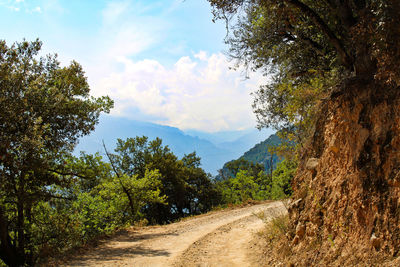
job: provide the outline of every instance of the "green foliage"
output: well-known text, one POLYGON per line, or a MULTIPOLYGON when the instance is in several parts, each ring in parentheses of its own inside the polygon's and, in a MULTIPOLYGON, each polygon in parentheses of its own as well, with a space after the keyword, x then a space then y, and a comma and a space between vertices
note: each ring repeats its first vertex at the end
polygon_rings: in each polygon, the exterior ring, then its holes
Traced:
MULTIPOLYGON (((253 108, 258 120, 258 127, 274 127, 281 132, 283 138, 300 146, 313 131, 314 123, 320 107, 319 103, 329 98, 333 91, 337 94, 353 90, 351 85, 358 81, 380 83, 382 88, 397 88, 400 84, 400 72, 396 62, 400 61, 400 50, 398 45, 400 38, 400 2, 395 0, 338 1, 334 0, 315 1, 305 0, 237 0, 233 1, 221 0, 208 0, 213 8, 214 19, 223 19, 227 21, 228 31, 226 42, 230 45, 230 55, 238 65, 244 65, 250 70, 260 70, 271 77, 271 83, 260 88, 254 95, 253 108)), ((291 153, 297 150, 283 144, 277 149, 284 153, 291 153)))
POLYGON ((31 248, 39 259, 62 252, 103 235, 111 234, 116 230, 133 224, 140 221, 153 222, 157 219, 164 220, 174 220, 181 217, 201 213, 209 210, 215 205, 219 204, 221 196, 215 185, 207 174, 200 167, 200 158, 194 153, 185 156, 180 160, 158 139, 149 142, 147 137, 129 138, 125 141, 119 140, 114 154, 107 152, 109 162, 104 162, 100 154, 88 155, 82 152, 79 158, 71 156, 64 157, 63 164, 63 172, 57 175, 70 182, 68 186, 50 185, 47 190, 52 194, 46 200, 42 200, 33 205, 32 212, 35 216, 35 223, 31 225, 31 236, 32 244, 31 248), (158 215, 153 213, 154 206, 165 212, 158 215), (169 185, 171 191, 164 190, 169 185), (175 186, 180 191, 173 191, 175 186), (182 208, 181 213, 176 207, 182 208))
POLYGON ((69 173, 76 176, 75 186, 78 186, 80 192, 87 192, 91 191, 94 187, 98 186, 101 182, 106 180, 112 176, 111 164, 104 162, 102 157, 98 152, 92 155, 81 152, 79 158, 71 156, 66 156, 64 159, 65 164, 64 165, 65 173, 69 173))
MULTIPOLYGON (((265 169, 267 172, 270 169, 269 162, 272 155, 269 151, 269 147, 279 145, 281 142, 280 138, 276 134, 272 134, 265 140, 256 145, 252 148, 246 152, 245 152, 241 158, 243 158, 251 162, 263 164, 265 169)), ((274 165, 276 164, 275 157, 274 158, 274 165)))
POLYGON ((231 178, 225 182, 225 187, 223 191, 223 198, 225 202, 230 203, 240 203, 250 199, 254 199, 258 186, 254 180, 254 177, 247 174, 247 171, 241 170, 237 174, 235 178, 231 178))
POLYGON ((344 78, 352 74, 371 77, 382 70, 387 74, 391 73, 394 80, 398 75, 397 69, 391 64, 400 58, 400 51, 396 46, 400 30, 398 16, 400 9, 400 3, 395 0, 336 1, 332 0, 320 1, 298 0, 268 0, 264 1, 252 0, 208 0, 212 6, 215 19, 224 19, 235 23, 227 40, 231 48, 231 55, 239 61, 256 69, 262 68, 269 72, 282 77, 292 77, 297 79, 310 80, 310 71, 317 73, 321 77, 325 73, 337 70, 337 77, 344 78), (385 67, 378 64, 383 58, 387 59, 385 67), (393 58, 388 58, 389 53, 393 58))
POLYGON ((247 160, 242 157, 238 159, 230 161, 224 164, 223 168, 218 172, 220 173, 218 179, 223 180, 224 180, 228 179, 232 177, 236 177, 240 170, 245 170, 250 173, 250 175, 256 176, 260 171, 264 171, 264 166, 259 163, 254 163, 247 160))
POLYGON ((284 160, 279 163, 273 173, 272 178, 271 192, 270 195, 272 199, 282 199, 290 197, 293 191, 292 192, 291 182, 293 178, 296 173, 297 166, 297 162, 293 160, 284 160))
POLYGON ((64 164, 63 155, 67 155, 74 147, 79 137, 89 133, 93 130, 101 112, 108 112, 112 106, 112 101, 107 97, 94 98, 89 96, 89 88, 87 80, 81 67, 78 63, 73 61, 69 66, 61 67, 55 56, 50 56, 38 58, 38 54, 41 48, 41 42, 37 41, 31 43, 24 41, 8 47, 4 41, 0 41, 0 122, 1 128, 0 137, 0 258, 7 264, 12 266, 33 265, 36 259, 38 248, 46 241, 36 238, 36 230, 42 228, 37 222, 37 206, 54 198, 63 198, 62 191, 70 186, 73 181, 67 177, 60 175, 64 170, 64 164))
POLYGON ((325 90, 333 85, 335 80, 327 77, 321 78, 316 75, 308 80, 303 82, 287 78, 275 78, 272 83, 262 86, 258 91, 254 93, 255 99, 253 105, 253 109, 258 122, 258 127, 272 127, 278 130, 277 134, 281 141, 279 145, 275 146, 277 148, 274 152, 280 155, 287 156, 294 153, 298 147, 302 145, 307 137, 311 134, 321 98, 325 95, 325 90))
POLYGON ((144 177, 132 176, 124 175, 120 177, 114 176, 104 181, 90 191, 78 194, 77 199, 72 205, 78 216, 77 220, 81 225, 79 231, 82 238, 86 241, 100 234, 108 234, 120 227, 131 224, 143 218, 143 216, 140 212, 141 208, 150 203, 165 203, 165 196, 160 196, 160 188, 161 184, 159 171, 146 171, 144 177))
POLYGON ((144 218, 141 209, 151 203, 165 203, 165 196, 161 196, 161 176, 157 170, 151 171, 145 171, 143 178, 136 175, 129 176, 125 174, 119 177, 112 174, 110 164, 104 162, 99 154, 89 155, 82 153, 79 158, 69 156, 65 168, 68 169, 68 174, 62 174, 74 182, 68 187, 53 186, 48 189, 53 192, 52 197, 45 201, 38 202, 33 208, 32 212, 35 216, 35 221, 31 230, 32 247, 39 259, 62 252, 87 242, 99 236, 109 234, 120 228, 125 227, 144 218), (129 191, 129 195, 124 192, 129 191))
POLYGON ((204 213, 205 212, 211 210, 212 207, 219 204, 221 199, 221 195, 211 178, 211 174, 206 174, 204 170, 200 166, 200 157, 197 157, 196 153, 191 153, 184 156, 181 160, 184 166, 183 171, 184 177, 188 177, 186 179, 185 210, 187 210, 188 215, 204 213))
MULTIPOLYGON (((163 146, 161 139, 157 138, 149 142, 147 137, 136 137, 123 140, 119 139, 115 150, 116 154, 107 153, 112 164, 115 174, 120 177, 124 175, 136 175, 143 176, 147 170, 158 170, 160 175, 161 184, 160 189, 160 195, 166 195, 165 203, 154 202, 144 206, 141 210, 147 220, 152 223, 165 223, 170 222, 184 216, 205 212, 218 202, 219 195, 210 179, 210 175, 206 174, 200 167, 200 158, 194 153, 185 156, 180 160, 173 154, 167 146, 163 146)), ((132 195, 129 190, 124 190, 125 194, 132 195)))
POLYGON ((222 194, 222 203, 240 203, 249 200, 281 199, 290 197, 292 193, 291 182, 295 174, 297 167, 297 162, 290 160, 283 160, 282 162, 278 163, 277 168, 273 171, 272 175, 261 170, 257 175, 252 175, 251 170, 240 169, 234 177, 218 182, 218 187, 222 194))

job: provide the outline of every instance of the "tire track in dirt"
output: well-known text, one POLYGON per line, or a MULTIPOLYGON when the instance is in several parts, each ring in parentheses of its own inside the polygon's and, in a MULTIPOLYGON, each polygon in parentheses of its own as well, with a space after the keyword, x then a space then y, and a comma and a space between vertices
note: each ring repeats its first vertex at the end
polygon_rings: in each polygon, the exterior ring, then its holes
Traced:
POLYGON ((276 207, 271 207, 256 214, 255 213, 222 226, 218 228, 214 231, 206 235, 194 243, 179 256, 174 264, 174 267, 199 266, 201 267, 218 266, 237 266, 246 267, 244 266, 255 267, 260 265, 256 261, 260 258, 256 254, 263 251, 253 251, 258 249, 252 246, 252 241, 255 236, 265 225, 265 221, 270 219, 287 211, 282 206, 276 207))
POLYGON ((270 202, 236 209, 217 211, 187 219, 173 224, 161 226, 145 227, 139 229, 131 228, 121 232, 109 240, 105 240, 98 247, 71 258, 64 266, 175 266, 211 266, 242 266, 246 259, 247 249, 243 246, 251 236, 254 229, 258 229, 263 223, 255 214, 273 209, 285 212, 285 208, 282 202, 270 202), (201 260, 204 264, 205 255, 217 250, 223 254, 216 254, 212 257, 221 257, 221 259, 215 262, 208 261, 207 265, 199 265, 201 260), (224 248, 223 240, 229 241, 231 245, 229 249, 224 248))

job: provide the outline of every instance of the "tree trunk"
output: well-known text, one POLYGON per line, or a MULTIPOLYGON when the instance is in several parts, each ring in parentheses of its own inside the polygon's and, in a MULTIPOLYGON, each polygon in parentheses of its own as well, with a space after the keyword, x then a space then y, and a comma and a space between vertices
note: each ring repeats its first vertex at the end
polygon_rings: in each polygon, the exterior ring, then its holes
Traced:
MULTIPOLYGON (((397 256, 400 248, 400 92, 399 88, 385 86, 359 79, 354 79, 346 84, 342 94, 331 97, 323 106, 311 141, 303 152, 298 172, 293 181, 294 200, 289 207, 292 243, 295 251, 301 251, 311 244, 319 244, 318 261, 333 259, 339 255, 343 257, 351 257, 374 251, 382 252, 386 255, 397 256), (316 169, 307 171, 306 164, 310 158, 318 158, 319 163, 316 169), (304 229, 306 234, 296 234, 296 229, 304 229)), ((308 263, 313 263, 310 258, 308 263)))
POLYGON ((19 254, 16 248, 12 245, 10 236, 9 235, 8 231, 7 222, 4 216, 3 210, 1 206, 0 207, 0 258, 9 266, 23 266, 23 256, 19 254))

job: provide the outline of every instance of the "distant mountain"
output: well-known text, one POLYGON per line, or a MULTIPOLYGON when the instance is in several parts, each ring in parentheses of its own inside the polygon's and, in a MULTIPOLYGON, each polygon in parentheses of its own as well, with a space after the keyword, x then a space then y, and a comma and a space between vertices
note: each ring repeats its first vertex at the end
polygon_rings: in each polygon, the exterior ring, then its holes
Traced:
MULTIPOLYGON (((242 158, 254 163, 260 163, 267 167, 267 163, 268 165, 271 158, 271 155, 268 150, 269 147, 279 145, 281 142, 280 138, 276 135, 274 134, 270 136, 265 140, 257 144, 252 148, 248 151, 243 154, 242 158)), ((275 155, 274 159, 277 158, 275 155)))
MULTIPOLYGON (((260 131, 254 128, 255 129, 249 129, 238 131, 227 131, 212 133, 208 133, 197 131, 184 131, 189 135, 210 141, 218 148, 224 151, 230 151, 231 159, 236 158, 240 156, 246 151, 253 147, 256 144, 264 140, 274 132, 269 129, 264 129, 260 131)), ((222 164, 218 167, 221 168, 222 164)))
POLYGON ((239 131, 212 133, 207 133, 199 131, 190 131, 184 132, 177 128, 146 122, 136 121, 108 115, 103 115, 94 132, 88 136, 82 138, 74 152, 84 151, 91 153, 99 152, 104 155, 104 150, 102 146, 102 139, 111 152, 115 147, 117 138, 125 139, 129 137, 142 136, 147 136, 151 140, 157 137, 162 139, 164 145, 168 145, 172 152, 179 157, 194 151, 201 157, 202 167, 208 172, 214 175, 217 174, 217 170, 221 168, 225 162, 242 154, 260 140, 265 139, 266 131, 261 132, 255 129, 239 131), (224 140, 229 140, 229 142, 224 142, 224 140))
MULTIPOLYGON (((255 163, 259 163, 263 165, 266 171, 270 170, 271 155, 268 150, 269 147, 279 145, 281 141, 277 135, 273 134, 268 137, 268 138, 261 142, 257 144, 253 147, 247 151, 241 156, 237 159, 244 159, 251 162, 255 163)), ((276 164, 281 160, 276 155, 272 155, 272 164, 273 170, 276 166, 276 164)), ((222 172, 227 174, 228 172, 226 167, 230 160, 223 165, 222 172)))
POLYGON ((213 143, 217 145, 221 145, 230 143, 238 141, 251 143, 251 147, 256 143, 263 141, 265 138, 273 133, 273 131, 268 129, 264 129, 260 131, 254 128, 250 128, 250 129, 234 131, 224 131, 212 133, 209 133, 196 130, 186 130, 185 133, 192 136, 197 137, 208 140, 213 143))

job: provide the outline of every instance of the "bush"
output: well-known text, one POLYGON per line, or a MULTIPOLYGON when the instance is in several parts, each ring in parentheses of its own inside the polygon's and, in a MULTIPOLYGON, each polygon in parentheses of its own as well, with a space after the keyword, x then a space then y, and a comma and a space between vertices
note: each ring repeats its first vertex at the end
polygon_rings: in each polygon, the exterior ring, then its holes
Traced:
POLYGON ((271 193, 271 199, 282 199, 290 197, 293 191, 292 189, 291 182, 296 172, 297 168, 297 161, 291 160, 284 160, 278 164, 276 169, 273 172, 272 178, 271 193))

